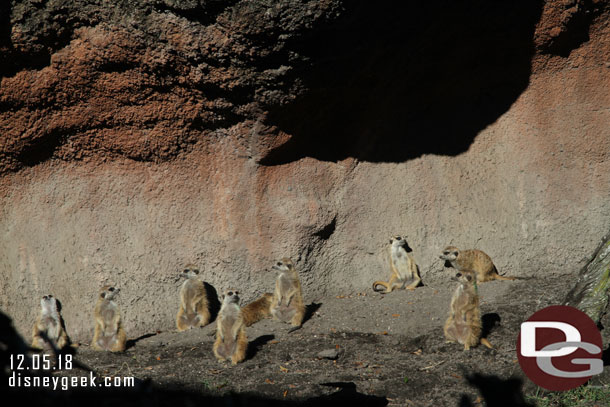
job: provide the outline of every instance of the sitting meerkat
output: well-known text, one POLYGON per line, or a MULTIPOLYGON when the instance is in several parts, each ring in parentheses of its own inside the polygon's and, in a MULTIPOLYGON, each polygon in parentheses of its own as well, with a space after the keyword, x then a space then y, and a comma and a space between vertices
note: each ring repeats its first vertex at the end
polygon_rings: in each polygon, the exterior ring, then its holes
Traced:
POLYGON ((458 271, 453 279, 459 283, 454 293, 451 302, 449 316, 444 325, 444 332, 445 336, 449 342, 457 342, 464 345, 464 350, 468 350, 472 347, 477 346, 480 342, 489 348, 493 347, 485 338, 481 338, 482 326, 479 304, 479 298, 476 287, 476 277, 473 271, 458 271))
POLYGON ((288 331, 289 333, 301 328, 305 314, 306 307, 303 302, 302 290, 298 275, 293 263, 290 258, 283 258, 271 267, 279 272, 276 281, 276 285, 271 304, 270 311, 274 319, 289 323, 294 327, 288 331))
POLYGON ((41 308, 38 318, 33 326, 32 335, 32 347, 36 349, 40 349, 46 352, 52 352, 63 349, 70 343, 61 316, 59 312, 57 300, 51 295, 46 295, 41 298, 40 303, 41 308))
POLYGON ((245 326, 248 327, 261 320, 267 318, 271 318, 271 305, 273 298, 273 294, 269 293, 264 293, 261 297, 241 308, 245 326))
POLYGON ((245 359, 248 342, 245 330, 245 326, 241 309, 239 305, 239 292, 229 290, 223 296, 222 305, 217 318, 217 323, 216 339, 213 348, 214 355, 221 363, 230 358, 232 365, 235 365, 245 359))
POLYGON ((418 268, 411 254, 407 252, 405 247, 407 244, 406 240, 400 236, 395 236, 390 239, 390 250, 389 248, 391 275, 389 282, 379 281, 373 282, 373 290, 377 292, 389 293, 396 289, 401 289, 405 288, 409 290, 413 290, 421 283, 421 279, 418 268), (379 285, 384 287, 385 290, 377 289, 379 285), (407 287, 406 284, 410 281, 411 282, 407 287))
POLYGON ((180 307, 176 317, 176 323, 178 331, 184 331, 193 327, 202 327, 208 324, 211 316, 209 309, 206 291, 203 282, 198 279, 199 271, 194 265, 190 264, 181 272, 181 276, 186 278, 180 289, 180 307))
POLYGON ((496 268, 491 259, 487 254, 480 250, 475 249, 467 250, 460 250, 453 246, 447 246, 439 257, 443 260, 450 263, 452 267, 459 271, 469 270, 476 273, 477 281, 480 283, 495 280, 515 280, 517 277, 506 277, 499 275, 496 268))
POLYGON ((94 312, 95 329, 91 346, 96 350, 103 350, 115 352, 120 351, 124 351, 126 347, 126 334, 122 325, 119 306, 114 299, 120 290, 117 288, 109 286, 104 286, 100 291, 97 303, 94 312))

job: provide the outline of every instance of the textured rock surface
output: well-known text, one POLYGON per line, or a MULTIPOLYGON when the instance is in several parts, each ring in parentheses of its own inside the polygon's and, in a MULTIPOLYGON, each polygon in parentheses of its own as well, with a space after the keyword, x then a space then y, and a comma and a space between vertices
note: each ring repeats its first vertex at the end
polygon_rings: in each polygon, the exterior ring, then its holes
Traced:
POLYGON ((426 283, 443 278, 437 254, 447 244, 489 252, 501 272, 515 275, 576 274, 610 224, 610 25, 608 1, 514 1, 497 9, 482 0, 463 5, 448 1, 397 7, 389 2, 315 1, 120 1, 115 8, 93 0, 53 1, 33 0, 0 4, 0 233, 0 308, 12 316, 20 332, 27 332, 35 318, 36 297, 52 293, 62 301, 69 333, 86 342, 94 329, 90 317, 98 287, 107 282, 120 286, 124 317, 130 336, 173 327, 178 303, 177 271, 188 261, 200 264, 205 280, 218 289, 239 287, 245 301, 274 286, 269 265, 279 257, 290 256, 297 261, 307 302, 324 295, 368 289, 372 281, 389 274, 382 253, 389 234, 406 233, 426 283))

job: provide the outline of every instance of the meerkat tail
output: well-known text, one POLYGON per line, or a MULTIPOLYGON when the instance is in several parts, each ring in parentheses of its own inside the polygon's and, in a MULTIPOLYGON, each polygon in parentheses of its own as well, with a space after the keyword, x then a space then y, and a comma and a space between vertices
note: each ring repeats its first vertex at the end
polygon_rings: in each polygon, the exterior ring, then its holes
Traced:
POLYGON ((508 276, 503 276, 498 274, 496 277, 496 279, 501 280, 507 280, 512 281, 517 279, 517 277, 508 276))
POLYGON ((302 325, 298 325, 300 326, 296 326, 291 328, 287 331, 287 333, 291 333, 298 330, 302 328, 302 325))
POLYGON ((481 338, 479 342, 490 349, 493 349, 493 347, 491 343, 485 338, 481 338))
POLYGON ((389 287, 389 285, 385 282, 381 281, 377 281, 373 283, 373 290, 376 292, 385 293, 390 292, 389 287), (384 289, 378 289, 377 286, 380 285, 384 287, 384 289))

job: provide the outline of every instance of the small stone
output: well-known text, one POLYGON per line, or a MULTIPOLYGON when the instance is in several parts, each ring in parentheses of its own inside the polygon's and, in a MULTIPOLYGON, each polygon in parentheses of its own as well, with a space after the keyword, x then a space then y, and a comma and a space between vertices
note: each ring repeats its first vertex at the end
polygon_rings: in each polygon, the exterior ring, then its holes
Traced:
POLYGON ((323 358, 327 359, 334 360, 338 358, 342 350, 338 349, 328 349, 320 352, 317 355, 318 358, 323 358))

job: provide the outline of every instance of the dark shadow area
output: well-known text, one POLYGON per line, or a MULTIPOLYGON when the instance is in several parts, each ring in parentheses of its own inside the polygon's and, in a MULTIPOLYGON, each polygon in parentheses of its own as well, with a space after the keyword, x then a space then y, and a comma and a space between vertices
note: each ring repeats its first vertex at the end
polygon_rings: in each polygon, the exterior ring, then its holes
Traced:
POLYGON ((287 46, 310 59, 310 64, 287 73, 306 90, 295 101, 278 108, 270 107, 267 123, 293 136, 289 141, 268 153, 259 163, 267 166, 280 165, 308 157, 335 162, 349 157, 372 162, 402 162, 427 154, 457 155, 466 151, 478 133, 505 113, 529 84, 531 58, 534 52, 533 36, 543 5, 542 0, 519 0, 507 2, 492 2, 481 0, 466 2, 441 1, 433 2, 374 2, 359 0, 345 3, 346 10, 338 20, 304 34, 287 46))
POLYGON ((610 365, 610 346, 609 344, 607 348, 603 350, 602 355, 602 357, 603 365, 606 366, 610 365))
POLYGON ((183 390, 175 388, 159 388, 147 381, 138 380, 134 389, 115 390, 99 389, 56 391, 39 391, 7 390, 3 393, 8 397, 14 396, 25 405, 55 405, 66 407, 87 405, 88 406, 197 406, 216 407, 239 406, 258 407, 293 406, 307 407, 330 406, 334 407, 344 405, 382 407, 388 405, 388 401, 385 397, 372 396, 357 392, 354 383, 344 385, 340 383, 328 384, 341 389, 336 392, 326 396, 297 400, 271 398, 249 393, 234 393, 226 395, 210 395, 190 390, 183 390))
POLYGON ((336 228, 336 215, 329 224, 325 226, 320 230, 314 233, 314 237, 315 235, 323 240, 327 240, 331 237, 334 232, 336 228))
POLYGON ((369 406, 373 407, 378 406, 380 407, 388 405, 388 400, 383 397, 373 396, 361 394, 356 391, 356 385, 352 382, 331 382, 327 383, 321 383, 320 386, 334 387, 340 390, 330 395, 313 398, 306 400, 303 405, 320 406, 369 406))
MULTIPOLYGON (((13 397, 23 405, 40 405, 51 406, 58 405, 65 407, 86 405, 91 406, 192 406, 196 405, 209 406, 321 406, 354 405, 381 406, 387 405, 387 399, 358 393, 354 383, 324 383, 323 386, 330 386, 340 388, 336 393, 325 396, 299 400, 275 399, 247 393, 238 394, 234 393, 220 396, 182 388, 178 385, 172 387, 156 385, 149 380, 135 378, 133 387, 115 388, 105 388, 98 383, 98 387, 69 387, 69 377, 63 377, 58 380, 65 379, 66 389, 62 389, 63 382, 58 382, 58 390, 44 389, 40 384, 50 373, 46 371, 26 369, 18 370, 15 364, 11 365, 10 355, 20 354, 25 356, 30 348, 13 327, 11 319, 0 311, 0 392, 8 401, 13 397), (25 385, 26 379, 31 386, 25 385), (35 379, 39 381, 37 387, 35 379)), ((264 335, 252 342, 255 346, 263 344, 274 338, 272 335, 264 335)), ((75 366, 92 370, 74 360, 75 366)), ((32 366, 27 356, 24 366, 32 366)))
MULTIPOLYGON (((526 402, 522 389, 523 381, 518 378, 502 379, 496 376, 490 375, 489 376, 476 373, 472 375, 464 375, 470 385, 477 388, 484 400, 484 405, 488 407, 534 407, 534 405, 526 402)), ((467 395, 462 395, 458 405, 460 407, 470 407, 475 405, 467 395)))
POLYGON ((156 335, 160 332, 156 332, 154 333, 150 333, 142 335, 139 337, 134 339, 130 339, 126 341, 126 346, 125 350, 127 350, 133 347, 139 341, 156 335))
POLYGON ((204 282, 204 286, 206 293, 210 314, 210 319, 209 324, 216 320, 218 314, 221 307, 221 303, 216 289, 213 286, 206 282, 204 282))
POLYGON ((316 303, 312 302, 312 303, 306 306, 306 308, 302 323, 303 324, 309 320, 314 314, 322 305, 322 303, 316 303))
POLYGON ((246 360, 252 359, 260 349, 263 346, 273 339, 275 339, 275 335, 262 335, 249 342, 248 345, 246 355, 246 360))
POLYGON ((496 313, 487 313, 482 316, 482 328, 481 337, 486 339, 491 332, 493 328, 497 326, 501 321, 501 317, 496 313))

